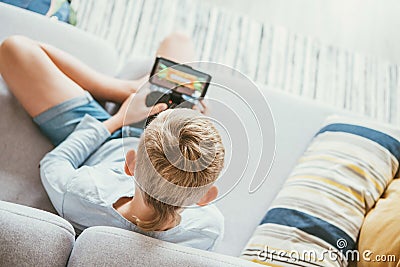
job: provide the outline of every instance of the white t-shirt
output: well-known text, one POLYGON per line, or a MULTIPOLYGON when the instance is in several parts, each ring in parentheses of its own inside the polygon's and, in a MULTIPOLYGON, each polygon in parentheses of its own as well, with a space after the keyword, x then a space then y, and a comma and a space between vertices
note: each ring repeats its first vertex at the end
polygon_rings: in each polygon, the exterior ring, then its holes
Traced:
POLYGON ((173 228, 165 231, 143 232, 137 226, 126 219, 113 208, 113 204, 122 197, 132 197, 135 190, 134 178, 125 174, 124 169, 125 152, 129 149, 136 149, 139 142, 139 138, 131 137, 110 140, 106 142, 110 134, 101 122, 87 114, 70 136, 42 159, 40 165, 42 182, 54 206, 59 214, 74 225, 76 229, 81 230, 93 226, 112 226, 138 232, 157 239, 205 250, 212 250, 222 237, 224 226, 223 216, 215 205, 210 205, 202 207, 198 206, 187 208, 181 213, 181 223, 173 228))

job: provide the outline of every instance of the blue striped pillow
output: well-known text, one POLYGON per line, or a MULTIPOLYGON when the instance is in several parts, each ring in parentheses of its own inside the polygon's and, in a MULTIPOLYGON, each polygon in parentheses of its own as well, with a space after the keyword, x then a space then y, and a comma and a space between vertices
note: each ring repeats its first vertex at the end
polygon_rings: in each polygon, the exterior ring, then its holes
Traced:
POLYGON ((261 223, 243 251, 242 258, 272 266, 348 266, 348 260, 356 256, 356 241, 363 221, 366 214, 375 204, 398 171, 400 155, 400 130, 381 124, 333 116, 327 119, 325 126, 318 132, 285 183, 283 188, 276 197, 261 223))

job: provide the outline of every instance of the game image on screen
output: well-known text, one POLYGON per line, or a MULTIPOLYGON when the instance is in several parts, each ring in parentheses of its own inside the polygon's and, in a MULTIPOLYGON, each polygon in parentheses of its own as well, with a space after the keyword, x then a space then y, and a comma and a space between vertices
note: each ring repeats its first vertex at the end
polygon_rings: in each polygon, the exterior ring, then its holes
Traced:
POLYGON ((153 71, 154 75, 152 76, 150 81, 154 84, 166 88, 171 89, 180 93, 190 96, 194 98, 198 98, 202 95, 204 90, 207 86, 210 79, 209 75, 193 69, 187 66, 181 65, 175 65, 175 63, 160 59, 157 63, 153 71))

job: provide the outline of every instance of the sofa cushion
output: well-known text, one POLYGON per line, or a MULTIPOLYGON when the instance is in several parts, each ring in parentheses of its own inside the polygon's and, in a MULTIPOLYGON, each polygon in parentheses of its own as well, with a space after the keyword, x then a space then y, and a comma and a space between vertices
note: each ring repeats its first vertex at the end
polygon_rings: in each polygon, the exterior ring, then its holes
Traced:
POLYGON ((400 226, 399 222, 400 206, 400 179, 396 179, 391 182, 383 195, 377 202, 375 207, 367 214, 360 232, 358 247, 360 254, 358 266, 368 267, 371 266, 377 267, 396 266, 400 266, 400 226))
POLYGON ((398 170, 400 154, 400 130, 384 125, 344 118, 331 117, 327 120, 326 125, 316 135, 314 139, 294 169, 243 252, 243 258, 262 263, 266 262, 270 263, 277 262, 285 266, 296 266, 300 264, 304 266, 346 266, 348 253, 356 248, 356 241, 365 215, 375 204, 395 175, 398 170), (333 257, 323 256, 325 251, 337 255, 333 257), (306 251, 312 251, 316 254, 302 254, 306 251))
POLYGON ((0 179, 1 183, 0 192, 0 200, 21 204, 53 212, 55 211, 41 183, 39 173, 39 161, 52 147, 51 143, 44 137, 28 115, 14 97, 8 90, 3 80, 0 77, 0 105, 1 109, 0 116, 0 131, 1 135, 0 142, 0 179))
POLYGON ((0 201, 0 266, 66 266, 70 254, 75 240, 75 233, 72 226, 66 221, 60 217, 50 213, 21 205, 0 201))
POLYGON ((258 265, 236 258, 186 247, 158 240, 133 232, 117 228, 101 226, 96 226, 84 230, 77 240, 72 252, 68 265, 69 267, 78 266, 173 266, 177 267, 186 266, 190 267, 203 266, 258 266, 258 265))

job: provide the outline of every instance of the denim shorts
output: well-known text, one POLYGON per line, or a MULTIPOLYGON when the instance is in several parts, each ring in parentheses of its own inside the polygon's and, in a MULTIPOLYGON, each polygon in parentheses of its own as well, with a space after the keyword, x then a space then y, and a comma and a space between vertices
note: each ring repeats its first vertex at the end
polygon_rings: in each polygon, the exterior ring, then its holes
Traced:
MULTIPOLYGON (((56 146, 66 139, 73 131, 86 114, 88 114, 102 122, 110 118, 112 116, 86 91, 85 95, 68 100, 45 111, 33 118, 33 120, 39 127, 42 132, 49 138, 52 143, 56 146)), ((139 137, 143 131, 143 129, 126 126, 116 131, 110 136, 109 140, 124 137, 139 137)))

